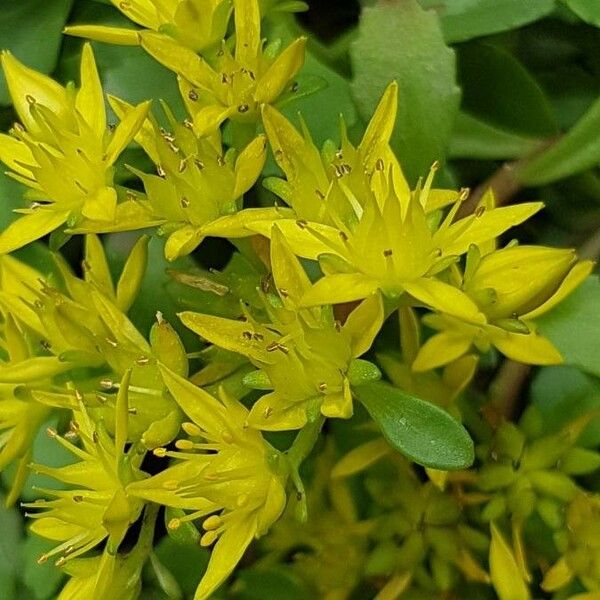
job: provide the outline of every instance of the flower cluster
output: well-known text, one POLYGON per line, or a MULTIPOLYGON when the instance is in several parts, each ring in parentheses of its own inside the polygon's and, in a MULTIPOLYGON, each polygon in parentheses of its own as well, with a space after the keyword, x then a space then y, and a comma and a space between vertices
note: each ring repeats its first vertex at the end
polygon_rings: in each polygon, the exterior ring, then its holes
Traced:
MULTIPOLYGON (((496 352, 522 364, 551 365, 563 361, 557 348, 538 331, 537 319, 560 303, 592 272, 592 261, 579 261, 573 250, 503 242, 503 236, 543 208, 538 201, 498 207, 490 190, 469 215, 460 210, 470 191, 434 187, 438 163, 412 187, 390 145, 397 108, 398 84, 390 83, 357 145, 342 122, 339 139, 317 149, 304 122, 299 130, 278 110, 298 92, 296 78, 304 63, 306 39, 301 36, 284 48, 279 40, 264 41, 263 19, 273 11, 301 11, 303 2, 243 0, 125 0, 114 5, 142 29, 83 25, 68 27, 68 33, 110 43, 137 45, 176 74, 188 117, 180 122, 165 103, 159 112, 146 101, 136 106, 113 96, 105 98, 120 122, 108 126, 105 99, 90 43, 83 46, 79 86, 63 86, 4 53, 1 61, 19 123, 0 137, 0 159, 24 186, 30 205, 0 235, 0 470, 14 464, 9 503, 17 501, 30 471, 54 478, 61 487, 38 490, 40 498, 26 504, 33 532, 58 543, 39 560, 53 559, 70 577, 59 598, 138 598, 143 565, 151 560, 157 513, 166 513, 168 536, 187 530, 211 556, 193 598, 209 598, 233 572, 250 544, 276 524, 272 538, 262 545, 265 556, 280 562, 299 545, 294 570, 311 580, 316 594, 341 599, 374 582, 382 598, 396 598, 410 588, 418 597, 458 590, 465 598, 491 583, 502 600, 527 598, 532 569, 541 564, 541 588, 552 592, 576 581, 591 592, 599 591, 598 542, 586 529, 586 519, 598 530, 598 497, 583 490, 574 477, 592 473, 600 464, 597 453, 578 444, 589 414, 556 433, 543 433, 532 411, 518 424, 485 425, 464 396, 483 355, 490 363, 496 352), (193 255, 206 238, 223 238, 235 244, 241 267, 229 274, 191 269, 170 273, 201 296, 227 297, 227 304, 187 304, 172 327, 159 312, 149 332, 131 314, 145 281, 150 237, 162 238, 167 262, 193 255), (425 456, 426 478, 399 452, 411 428, 411 414, 388 400, 365 401, 361 389, 395 390, 408 403, 416 398, 460 438, 464 419, 477 438, 477 469, 448 472, 425 456), (536 514, 564 555, 542 560, 527 554, 525 532, 536 514), (99 235, 141 230, 117 279, 99 235), (33 453, 33 442, 43 429, 72 455, 71 463, 51 468, 33 453), (53 249, 49 266, 35 268, 10 253, 48 235, 53 249), (154 168, 125 164, 126 180, 115 181, 115 168, 129 142, 137 142, 154 168), (86 236, 80 273, 58 250, 74 235, 86 236), (243 197, 260 183, 281 203, 253 204, 243 197), (322 437, 328 440, 313 474, 300 468, 322 437), (360 482, 363 507, 358 507, 349 490, 350 476, 360 482), (262 177, 270 151, 280 171, 280 177, 262 177), (338 428, 352 430, 352 444, 335 446, 338 428), (399 346, 379 344, 399 322, 399 346), (176 331, 185 329, 197 345, 188 348, 176 331), (372 384, 384 375, 393 385, 372 384)), ((161 290, 151 290, 158 310, 161 290)))

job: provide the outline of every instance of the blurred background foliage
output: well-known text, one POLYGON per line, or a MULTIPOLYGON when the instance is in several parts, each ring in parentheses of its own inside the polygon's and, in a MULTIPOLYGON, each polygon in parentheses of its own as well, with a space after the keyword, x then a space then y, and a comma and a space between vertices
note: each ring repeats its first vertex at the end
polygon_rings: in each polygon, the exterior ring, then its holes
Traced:
MULTIPOLYGON (((547 208, 515 234, 524 241, 579 247, 583 255, 598 258, 600 247, 600 1, 589 0, 308 0, 309 11, 298 15, 281 15, 268 21, 267 37, 290 39, 302 31, 310 32, 307 60, 299 81, 318 82, 323 91, 302 98, 284 109, 291 119, 301 112, 319 144, 337 136, 340 112, 352 134, 359 135, 387 82, 396 78, 400 87, 400 108, 393 144, 412 184, 438 159, 443 164, 438 184, 472 189, 475 199, 492 182, 500 201, 543 199, 547 208)), ((570 419, 600 404, 600 284, 594 276, 556 310, 543 319, 542 329, 565 355, 566 366, 535 370, 528 397, 541 411, 548 431, 557 431, 570 419)), ((11 50, 21 61, 64 82, 75 78, 82 40, 62 35, 64 24, 92 23, 129 25, 108 0, 4 0, 0 12, 0 47, 11 50)), ((130 314, 140 329, 147 331, 158 309, 174 324, 174 313, 182 308, 223 313, 220 297, 182 284, 172 272, 181 268, 223 268, 229 286, 255 284, 256 277, 240 257, 227 266, 228 242, 208 240, 201 254, 167 266, 159 239, 152 239, 149 271, 140 297, 130 314)), ((50 565, 35 564, 45 542, 27 535, 20 509, 0 510, 0 595, 3 600, 53 598, 60 584, 61 573, 50 565)), ((180 117, 184 113, 174 76, 138 48, 93 43, 105 90, 130 102, 165 99, 180 117)), ((146 575, 143 599, 191 597, 200 575, 197 565, 207 559, 206 551, 188 543, 184 529, 161 539, 146 575)), ((265 598, 309 599, 312 594, 282 565, 257 571, 241 570, 227 597, 242 600, 265 598)), ((21 206, 21 185, 0 173, 0 228, 13 220, 12 209, 21 206)), ((113 269, 118 272, 136 235, 108 235, 105 241, 113 269)), ((41 435, 34 450, 48 464, 61 464, 65 459, 58 445, 41 435)), ((16 118, 0 73, 0 130, 7 130, 16 118)), ((144 169, 146 159, 141 151, 133 147, 126 152, 118 173, 122 181, 129 177, 125 163, 144 169)), ((49 265, 46 246, 35 244, 19 252, 20 257, 38 265, 49 265)), ((600 445, 600 420, 596 419, 586 430, 586 446, 600 445)), ((81 241, 74 238, 63 250, 75 265, 80 258, 81 241)), ((266 189, 254 189, 249 202, 261 205, 273 201, 266 189)), ((35 487, 50 484, 31 476, 24 497, 36 497, 35 487)), ((180 328, 189 350, 194 348, 194 337, 180 328)), ((265 174, 276 169, 273 159, 265 174)), ((588 484, 598 490, 598 479, 588 484)))

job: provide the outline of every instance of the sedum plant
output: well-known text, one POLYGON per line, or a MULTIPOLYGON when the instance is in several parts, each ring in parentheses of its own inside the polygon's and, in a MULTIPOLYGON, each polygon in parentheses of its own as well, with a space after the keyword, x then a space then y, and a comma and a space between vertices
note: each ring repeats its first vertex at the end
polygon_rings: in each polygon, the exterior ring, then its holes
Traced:
MULTIPOLYGON (((0 597, 70 600, 321 598, 329 600, 458 598, 592 600, 600 595, 599 405, 598 368, 585 339, 598 328, 595 236, 579 253, 550 231, 535 235, 545 203, 526 193, 527 201, 507 202, 520 187, 548 182, 582 163, 593 113, 558 140, 534 143, 456 112, 454 83, 448 87, 447 110, 459 125, 453 143, 471 148, 490 138, 483 157, 497 159, 494 148, 535 148, 530 154, 473 190, 459 185, 461 167, 449 162, 425 118, 410 123, 415 103, 434 104, 411 64, 394 64, 371 28, 397 23, 409 42, 411 22, 423 37, 412 40, 422 53, 438 51, 440 88, 451 42, 463 41, 453 20, 495 34, 488 17, 473 15, 464 7, 433 14, 414 0, 364 7, 354 45, 344 36, 327 47, 293 15, 310 7, 301 2, 245 0, 128 0, 101 8, 82 0, 64 31, 79 66, 77 82, 60 83, 69 69, 67 60, 54 77, 34 69, 19 51, 3 50, 2 67, 15 121, 0 137, 0 157, 23 199, 0 233, 0 462, 6 519, 26 519, 27 547, 41 550, 20 575, 20 563, 0 568, 0 597), (110 44, 158 72, 169 87, 138 97, 115 91, 110 44), (337 95, 347 90, 348 55, 355 70, 353 104, 345 107, 337 95), (366 82, 362 64, 375 46, 379 51, 366 82), (563 372, 567 381, 552 385, 553 374, 563 372), (525 385, 531 372, 536 374, 529 396, 525 385)), ((577 2, 566 2, 571 15, 588 14, 577 2)), ((465 49, 463 76, 477 59, 465 49)))

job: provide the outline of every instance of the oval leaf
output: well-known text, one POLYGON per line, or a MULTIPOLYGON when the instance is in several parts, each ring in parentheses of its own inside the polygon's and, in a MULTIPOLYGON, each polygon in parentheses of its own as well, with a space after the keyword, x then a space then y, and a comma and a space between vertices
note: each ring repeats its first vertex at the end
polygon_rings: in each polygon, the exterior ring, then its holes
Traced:
POLYGON ((474 461, 474 447, 470 436, 462 425, 441 408, 412 396, 401 390, 383 382, 375 382, 353 388, 354 394, 366 408, 373 419, 379 426, 384 436, 394 448, 418 464, 442 470, 455 470, 469 467, 474 461))

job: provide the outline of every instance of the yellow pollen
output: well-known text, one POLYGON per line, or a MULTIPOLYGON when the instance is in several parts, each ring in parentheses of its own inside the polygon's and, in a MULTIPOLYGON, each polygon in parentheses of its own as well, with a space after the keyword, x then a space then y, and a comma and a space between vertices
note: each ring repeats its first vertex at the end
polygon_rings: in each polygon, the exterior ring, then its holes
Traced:
POLYGON ((178 529, 181 525, 181 520, 178 518, 174 518, 169 521, 167 528, 171 530, 175 530, 178 529))

